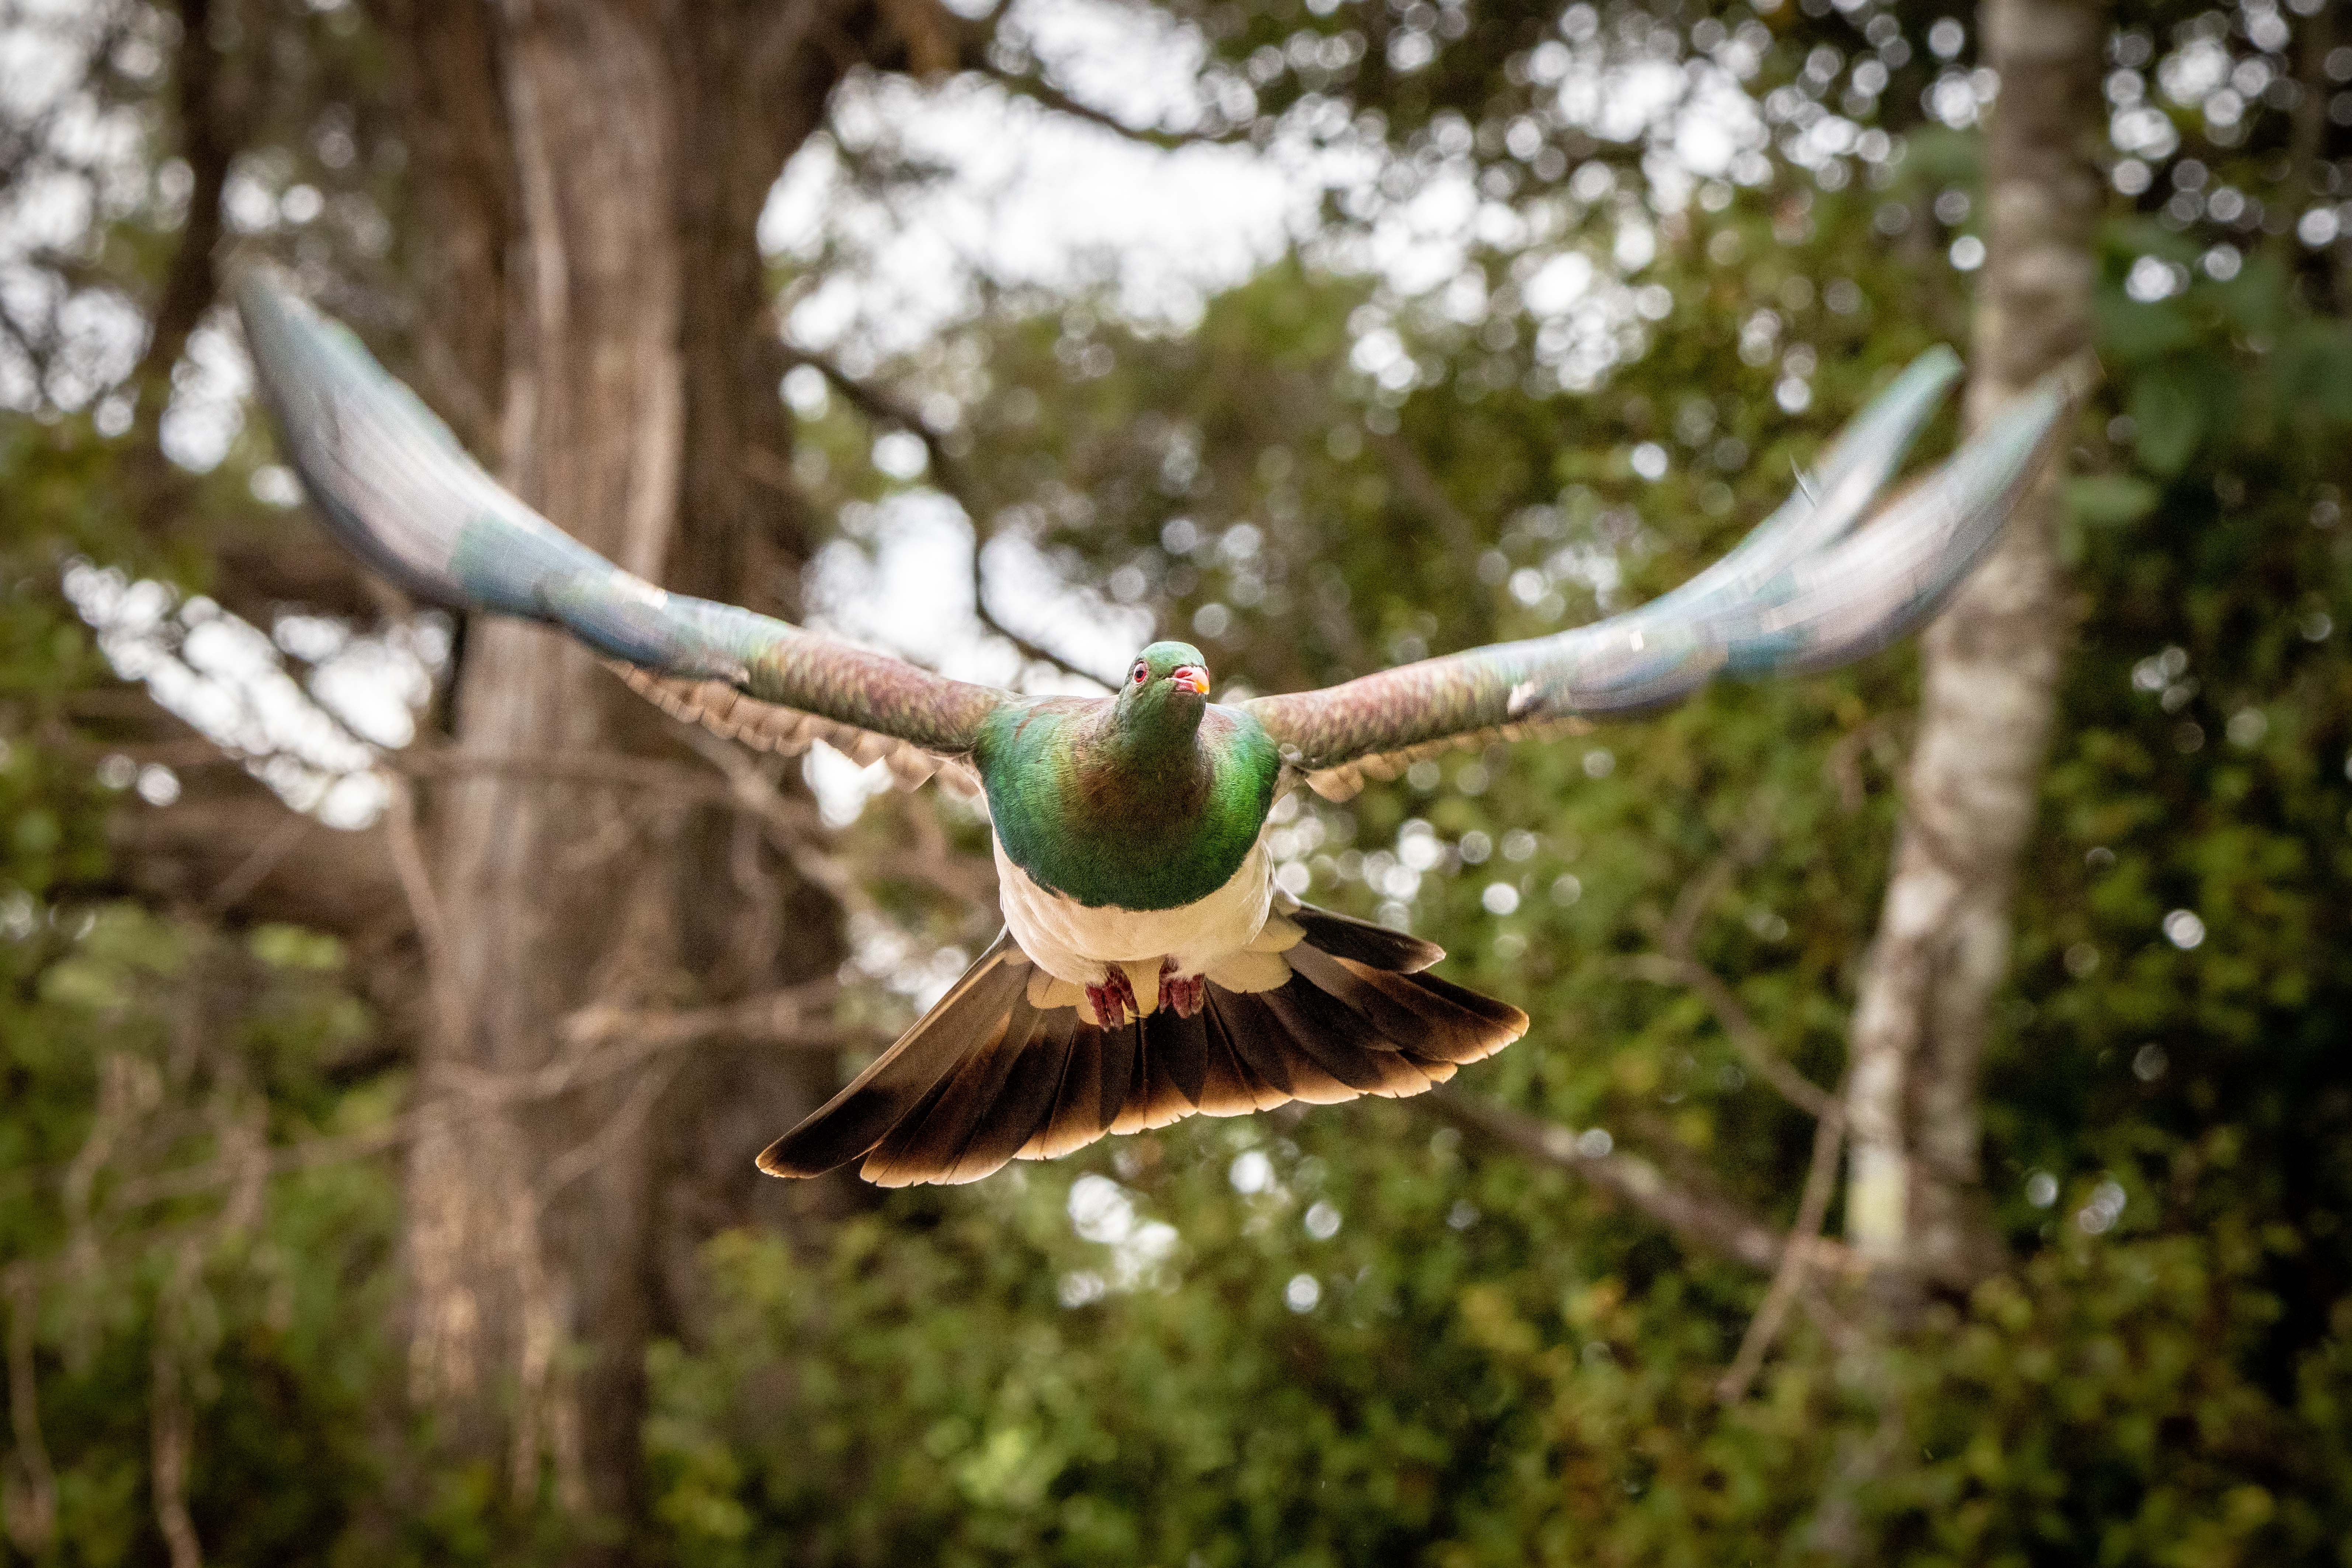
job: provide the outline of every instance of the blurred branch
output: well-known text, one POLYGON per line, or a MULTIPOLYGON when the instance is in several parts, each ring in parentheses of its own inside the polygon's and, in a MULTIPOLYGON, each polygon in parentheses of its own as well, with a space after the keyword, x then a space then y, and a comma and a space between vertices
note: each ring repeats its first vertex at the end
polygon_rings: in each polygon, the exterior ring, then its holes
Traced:
POLYGON ((205 769, 175 804, 156 807, 127 795, 109 817, 108 837, 113 862, 102 879, 76 890, 100 895, 125 894, 161 907, 192 906, 220 914, 310 926, 364 948, 399 940, 404 925, 399 881, 383 829, 341 831, 295 811, 243 770, 205 769))
POLYGON ((724 807, 742 812, 766 827, 769 839, 803 877, 848 908, 874 913, 859 871, 929 883, 950 897, 964 900, 989 894, 994 885, 956 876, 953 869, 963 858, 953 854, 933 823, 910 806, 906 815, 919 843, 856 869, 823 847, 824 833, 809 801, 787 795, 763 773, 755 757, 740 746, 696 725, 681 725, 680 737, 723 776, 716 777, 689 764, 613 752, 473 752, 448 747, 389 752, 382 759, 385 766, 417 776, 448 778, 479 775, 574 782, 659 791, 668 801, 724 807))
POLYGON ((789 801, 740 747, 696 725, 683 728, 686 742, 725 775, 732 802, 763 824, 772 843, 804 880, 825 891, 845 912, 877 919, 878 912, 857 876, 838 858, 818 846, 803 804, 789 801))
POLYGON ((982 559, 989 538, 983 521, 986 511, 979 503, 961 463, 940 434, 920 413, 886 391, 848 374, 829 356, 785 344, 787 361, 814 367, 869 420, 910 433, 924 444, 934 484, 962 509, 973 532, 971 589, 975 616, 989 631, 1013 644, 1024 658, 1052 666, 1066 673, 1116 690, 1118 681, 1087 668, 1018 632, 1001 621, 988 605, 982 559))
POLYGON ((453 1043, 464 1030, 467 1010, 457 983, 442 912, 418 839, 413 791, 406 779, 394 773, 388 781, 389 798, 385 822, 392 861, 413 921, 424 947, 426 981, 436 1006, 436 1021, 453 1043))
MULTIPOLYGON (((811 1022, 815 1005, 830 1001, 839 990, 830 979, 699 1008, 678 1010, 623 1008, 601 1003, 579 1009, 564 1017, 559 1030, 568 1046, 595 1047, 625 1036, 633 1041, 628 1050, 640 1056, 702 1043, 715 1037, 733 1037, 811 1049, 830 1048, 848 1042, 855 1036, 828 1023, 811 1022)), ((588 1075, 602 1075, 592 1057, 541 1070, 531 1092, 533 1097, 563 1091, 588 1075)))
POLYGON ((1733 1362, 1717 1384, 1717 1395, 1722 1405, 1736 1405, 1745 1398, 1784 1322, 1789 1310, 1810 1281, 1810 1270, 1822 1245, 1821 1232, 1835 1184, 1844 1131, 1843 1105, 1837 1102, 1817 1121, 1811 1161, 1796 1218, 1763 1302, 1750 1322, 1733 1362))
POLYGON ((1479 552, 1478 531, 1470 518, 1458 507, 1411 443, 1400 434, 1370 432, 1368 439, 1390 477, 1414 507, 1434 521, 1449 555, 1465 573, 1471 569, 1479 552))
POLYGON ((896 853, 879 868, 887 873, 907 875, 909 879, 928 881, 940 891, 994 910, 1000 892, 992 858, 959 852, 942 829, 932 805, 909 793, 893 792, 890 801, 905 833, 896 853))
POLYGON ((214 918, 226 913, 255 891, 306 836, 312 823, 301 815, 289 809, 283 821, 203 900, 202 910, 214 918))
MULTIPOLYGON (((150 321, 149 339, 127 383, 132 395, 135 435, 126 481, 138 527, 152 536, 166 532, 193 492, 194 478, 166 457, 161 442, 162 417, 170 398, 172 373, 218 290, 215 254, 222 237, 222 196, 234 158, 245 136, 245 114, 233 110, 221 52, 213 36, 211 0, 180 0, 180 37, 174 65, 182 153, 192 177, 184 226, 150 321)), ((175 1567, 181 1552, 173 1542, 175 1567)))
POLYGON ((192 176, 184 223, 152 315, 149 339, 129 383, 143 403, 148 386, 165 385, 193 331, 218 291, 214 255, 222 233, 221 198, 242 133, 241 116, 231 114, 223 81, 222 58, 211 35, 212 0, 181 0, 175 69, 181 153, 192 176))
MULTIPOLYGON (((236 770, 229 797, 206 797, 167 808, 126 805, 117 846, 152 870, 183 839, 204 847, 203 858, 167 880, 172 897, 187 898, 192 881, 208 889, 196 901, 214 915, 243 908, 290 879, 318 892, 342 887, 379 920, 384 895, 415 917, 427 902, 422 847, 399 819, 409 781, 490 777, 607 786, 656 793, 666 803, 740 811, 762 825, 766 836, 801 875, 850 908, 875 912, 862 883, 874 877, 926 883, 960 902, 991 898, 993 879, 951 849, 935 822, 908 802, 904 815, 909 836, 894 850, 851 865, 824 847, 825 834, 810 802, 784 795, 741 748, 695 726, 683 726, 680 734, 721 776, 682 761, 599 752, 475 752, 446 745, 415 746, 376 755, 395 795, 380 827, 352 832, 328 827, 241 775, 256 759, 231 754, 204 737, 85 748, 90 752, 165 763, 182 773, 236 770)), ((351 924, 322 910, 297 920, 349 936, 351 924)), ((273 896, 260 900, 270 918, 298 919, 273 896)), ((128 713, 152 707, 142 693, 126 693, 128 713)))
POLYGON ((830 978, 709 1007, 683 1010, 630 1009, 595 1003, 564 1016, 557 1030, 569 1045, 589 1050, 521 1073, 450 1068, 442 1074, 475 1107, 485 1110, 552 1099, 626 1072, 655 1057, 726 1037, 768 1046, 815 1051, 835 1050, 866 1037, 864 1031, 839 1027, 822 1016, 817 1008, 838 994, 837 983, 830 978), (609 1043, 625 1037, 627 1044, 609 1043))
POLYGON ((192 1234, 181 1239, 169 1280, 157 1293, 150 1356, 150 1494, 155 1520, 167 1545, 171 1568, 202 1568, 204 1552, 186 1503, 194 1436, 183 1363, 187 1357, 184 1322, 187 1300, 197 1286, 201 1262, 200 1237, 192 1234))
POLYGON ((541 1202, 600 1166, 639 1127, 683 1068, 683 1062, 674 1058, 640 1075, 619 1109, 590 1138, 572 1147, 541 1172, 533 1185, 541 1202))
POLYGON ((2320 188, 2313 177, 2317 174, 2326 133, 2326 121, 2332 81, 2327 70, 2327 58, 2335 47, 2335 7, 2323 5, 2312 16, 2298 24, 2299 49, 2294 78, 2299 89, 2291 114, 2287 157, 2291 178, 2305 190, 2320 188))
POLYGON ((381 764, 397 773, 425 778, 490 777, 601 784, 657 791, 691 804, 727 805, 733 799, 727 790, 698 769, 683 763, 619 752, 480 752, 446 745, 409 748, 383 754, 381 764))
POLYGON ((1895 735, 1912 716, 1908 712, 1877 713, 1840 738, 1831 748, 1822 763, 1822 778, 1836 789, 1842 812, 1850 816, 1860 811, 1866 799, 1866 786, 1861 765, 1863 753, 1881 739, 1895 735))
POLYGON ((1839 1100, 1793 1068, 1739 1000, 1732 987, 1695 955, 1697 929, 1708 908, 1729 888, 1738 870, 1759 858, 1769 839, 1761 826, 1768 815, 1760 810, 1737 842, 1685 885, 1658 936, 1659 952, 1630 957, 1622 962, 1627 972, 1657 984, 1685 986, 1696 992, 1711 1009, 1723 1031, 1749 1069, 1790 1104, 1822 1121, 1842 1115, 1839 1100))
POLYGON ((1280 374, 1281 384, 1295 408, 1309 412, 1308 423, 1328 426, 1346 422, 1361 429, 1370 452, 1406 503, 1434 525, 1454 581, 1465 590, 1481 619, 1475 634, 1480 639, 1491 634, 1491 618, 1485 594, 1477 585, 1475 564, 1482 549, 1478 524, 1457 504, 1410 440, 1399 432, 1380 432, 1361 427, 1360 415, 1346 406, 1332 392, 1333 380, 1344 366, 1344 360, 1333 360, 1311 374, 1296 370, 1280 374))
POLYGON ((1028 100, 1046 109, 1111 132, 1122 137, 1161 151, 1175 151, 1196 146, 1248 144, 1251 137, 1246 128, 1232 128, 1213 132, 1180 132, 1134 125, 1108 110, 1080 100, 1048 80, 1040 70, 1014 71, 983 64, 979 73, 1015 96, 1028 100))
MULTIPOLYGON (((268 1150, 262 1169, 265 1175, 275 1176, 369 1158, 404 1145, 415 1134, 415 1119, 412 1112, 362 1132, 302 1139, 268 1150)), ((165 1201, 199 1195, 232 1183, 246 1173, 246 1162, 224 1157, 124 1181, 110 1195, 109 1207, 119 1211, 165 1201)))
POLYGON ((1748 1068, 1793 1106, 1823 1120, 1841 1114, 1836 1099, 1794 1069, 1748 1014, 1730 986, 1706 966, 1685 954, 1664 952, 1634 956, 1623 961, 1627 972, 1657 984, 1685 986, 1697 993, 1714 1013, 1720 1027, 1748 1068))
MULTIPOLYGON (((505 1073, 465 1068, 442 1075, 462 1103, 458 1120, 524 1103, 552 1100, 619 1075, 658 1057, 724 1037, 791 1049, 825 1051, 879 1038, 858 1029, 838 1027, 818 1015, 816 1005, 837 993, 830 979, 707 1008, 675 1011, 592 1006, 569 1015, 558 1027, 569 1043, 591 1047, 582 1054, 530 1071, 505 1073), (625 1035, 627 1045, 607 1044, 625 1035)), ((413 1110, 361 1132, 301 1139, 259 1152, 236 1148, 199 1163, 125 1180, 110 1192, 107 1207, 115 1212, 203 1194, 252 1175, 274 1176, 368 1158, 404 1146, 421 1129, 425 1114, 413 1110)))
POLYGON ((7 1299, 6 1363, 12 1447, 6 1473, 0 1475, 0 1521, 12 1545, 27 1559, 41 1560, 55 1538, 58 1508, 57 1483, 40 1425, 35 1354, 37 1300, 30 1268, 20 1261, 0 1277, 0 1291, 7 1299))
POLYGON ((1621 1152, 1585 1153, 1572 1130, 1452 1087, 1438 1087, 1414 1101, 1450 1122, 1482 1134, 1541 1163, 1577 1173, 1596 1186, 1617 1196, 1682 1239, 1709 1252, 1759 1269, 1774 1269, 1787 1248, 1782 1237, 1727 1197, 1675 1184, 1646 1158, 1621 1152))

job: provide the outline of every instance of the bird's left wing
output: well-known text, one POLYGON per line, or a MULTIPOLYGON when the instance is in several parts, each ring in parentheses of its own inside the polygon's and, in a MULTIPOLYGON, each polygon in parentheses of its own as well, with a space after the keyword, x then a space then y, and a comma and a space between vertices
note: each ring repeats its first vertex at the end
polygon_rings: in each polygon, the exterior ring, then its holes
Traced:
POLYGON ((1354 795, 1365 777, 1392 778, 1412 761, 1455 745, 1565 733, 1585 727, 1586 715, 1654 709, 1685 696, 1721 671, 1746 676, 1823 670, 1885 647, 1931 614, 1985 552, 2054 445, 2073 396, 2063 372, 2013 402, 1940 467, 1853 531, 1958 370, 1958 358, 1940 349, 1922 357, 1858 416, 1823 457, 1815 476, 1726 557, 1677 589, 1635 610, 1564 633, 1432 658, 1319 690, 1259 698, 1244 703, 1283 751, 1287 774, 1335 800, 1354 795))
POLYGON ((610 660, 630 685, 667 711, 760 748, 794 752, 821 739, 865 763, 885 762, 898 783, 910 786, 934 775, 967 793, 976 784, 966 761, 980 724, 1009 694, 950 679, 736 606, 670 594, 615 565, 569 536, 491 479, 413 393, 383 369, 346 328, 315 311, 262 267, 240 279, 237 299, 262 389, 276 416, 284 449, 338 537, 356 553, 415 595, 452 607, 497 611, 560 626, 610 660))

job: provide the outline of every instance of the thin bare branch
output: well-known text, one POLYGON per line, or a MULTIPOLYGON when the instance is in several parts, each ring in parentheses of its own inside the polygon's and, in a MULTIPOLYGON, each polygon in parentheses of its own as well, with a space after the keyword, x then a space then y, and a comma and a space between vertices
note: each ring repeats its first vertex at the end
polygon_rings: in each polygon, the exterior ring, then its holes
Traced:
MULTIPOLYGON (((879 1043, 881 1037, 831 1025, 817 1005, 835 993, 830 979, 712 1008, 669 1011, 589 1007, 567 1016, 561 1028, 570 1040, 599 1048, 523 1073, 445 1070, 441 1076, 465 1103, 455 1114, 459 1121, 519 1104, 551 1100, 625 1073, 657 1057, 726 1037, 791 1049, 834 1050, 859 1043, 879 1043)), ((419 1133, 426 1113, 415 1110, 362 1132, 297 1140, 257 1154, 249 1149, 230 1149, 201 1163, 120 1182, 109 1194, 106 1208, 115 1213, 204 1194, 247 1180, 256 1170, 272 1176, 370 1158, 403 1147, 419 1133)))
POLYGON ((1707 1002, 1725 1035, 1748 1068, 1790 1104, 1819 1119, 1841 1113, 1838 1100, 1791 1067, 1748 1012, 1729 985, 1708 967, 1687 955, 1655 953, 1634 956, 1623 962, 1626 972, 1660 984, 1686 986, 1707 1002))
POLYGON ((1647 1159, 1606 1146, 1604 1152, 1587 1152, 1586 1142, 1571 1130, 1485 1098, 1441 1086, 1413 1102, 1460 1126, 1486 1135, 1543 1163, 1575 1172, 1596 1186, 1617 1196, 1685 1241, 1705 1251, 1760 1269, 1775 1268, 1786 1247, 1782 1236, 1728 1198, 1675 1184, 1647 1159))
POLYGON ((242 116, 232 112, 227 85, 222 80, 223 56, 211 34, 212 0, 180 0, 180 43, 174 59, 181 150, 190 175, 190 190, 184 229, 153 313, 151 335, 129 383, 143 399, 149 386, 163 387, 190 335, 218 291, 214 254, 222 235, 221 197, 243 133, 242 116))
POLYGON ((682 729, 687 742, 725 775, 734 803, 761 822, 772 842, 803 879, 825 891, 848 913, 878 919, 878 912, 858 877, 838 859, 818 847, 804 811, 797 809, 764 774, 753 759, 732 742, 693 725, 682 729))
POLYGON ((659 790, 697 804, 730 804, 733 797, 718 783, 689 764, 616 752, 480 752, 452 746, 432 746, 386 752, 380 760, 383 766, 401 773, 430 778, 492 777, 614 785, 620 787, 659 790))
POLYGON ((870 863, 877 874, 927 882, 941 893, 992 911, 998 904, 999 888, 992 860, 988 857, 958 852, 940 826, 935 807, 937 796, 927 801, 910 794, 894 794, 889 800, 905 834, 892 853, 870 863))
POLYGON ((833 1050, 867 1037, 833 1025, 822 1011, 838 992, 830 978, 716 1006, 679 1011, 620 1008, 596 1004, 569 1015, 558 1027, 569 1043, 596 1047, 522 1073, 444 1068, 441 1076, 478 1108, 488 1109, 554 1098, 630 1070, 654 1057, 725 1037, 790 1048, 833 1050))
POLYGON ((1436 524, 1448 553, 1459 568, 1467 570, 1475 560, 1480 549, 1477 525, 1458 507, 1408 439, 1396 433, 1373 433, 1369 439, 1390 477, 1412 504, 1436 524))
POLYGON ((388 778, 387 841, 396 875, 424 949, 428 984, 435 1001, 438 1025, 453 1041, 464 1028, 466 1010, 454 971, 446 925, 418 838, 413 790, 404 777, 394 773, 388 778))
POLYGON ((215 917, 224 914, 253 892, 315 825, 309 817, 289 809, 286 817, 205 900, 204 911, 215 917))
POLYGON ((203 1550, 187 1507, 186 1492, 193 1448, 193 1421, 185 1389, 183 1316, 187 1297, 196 1286, 201 1258, 200 1241, 194 1235, 182 1240, 170 1281, 158 1294, 151 1353, 150 1426, 151 1430, 150 1492, 157 1524, 166 1542, 172 1568, 202 1568, 203 1550))
POLYGON ((7 1473, 0 1474, 0 1518, 11 1543, 27 1559, 41 1560, 55 1538, 58 1510, 57 1482, 40 1425, 35 1352, 37 1297, 31 1270, 22 1263, 11 1267, 0 1279, 7 1304, 6 1358, 12 1448, 7 1473))
POLYGON ((980 73, 1016 96, 1027 99, 1045 108, 1112 132, 1127 139, 1166 152, 1198 146, 1246 144, 1250 138, 1246 128, 1232 128, 1213 132, 1184 132, 1134 125, 1110 111, 1075 98, 1037 71, 1016 71, 987 67, 980 73))
MULTIPOLYGON (((684 1010, 633 1009, 600 1004, 579 1009, 564 1017, 559 1031, 568 1045, 577 1048, 627 1038, 637 1056, 678 1048, 717 1038, 740 1038, 776 1046, 832 1048, 856 1037, 824 1020, 821 1009, 839 994, 834 982, 827 980, 761 994, 724 1004, 684 1010)), ((575 1069, 565 1084, 579 1081, 575 1069)))
POLYGON ((1656 984, 1685 986, 1700 994, 1748 1068, 1791 1104, 1819 1119, 1837 1112, 1838 1100, 1796 1071, 1747 1010, 1730 985, 1696 956, 1697 931, 1710 907, 1731 886, 1738 870, 1759 858, 1769 844, 1769 806, 1759 806, 1738 839, 1684 886, 1658 935, 1659 952, 1631 957, 1622 965, 1628 972, 1656 984))
POLYGON ((1117 683, 1016 631, 999 618, 987 604, 982 556, 986 542, 975 521, 975 532, 971 584, 975 616, 989 631, 1011 643, 1024 657, 1034 662, 1048 664, 1065 673, 1114 689, 1117 683))
POLYGON ((1834 1106, 1818 1119, 1805 1187, 1801 1191, 1797 1217, 1765 1298, 1748 1328, 1733 1362, 1717 1384, 1717 1396, 1723 1405, 1736 1405, 1745 1398, 1781 1329, 1789 1310, 1807 1283, 1822 1239, 1821 1233, 1836 1180, 1844 1129, 1842 1106, 1834 1106))
POLYGON ((1894 734, 1912 715, 1906 713, 1878 713, 1850 731, 1834 743, 1823 762, 1822 776, 1837 792, 1842 813, 1851 816, 1862 810, 1867 791, 1861 766, 1862 754, 1881 740, 1894 734))
POLYGON ((1023 635, 1000 620, 988 605, 982 560, 989 538, 984 526, 985 509, 979 504, 961 463, 941 436, 920 413, 887 391, 850 375, 828 356, 787 345, 787 360, 816 368, 856 407, 869 419, 907 432, 924 443, 934 484, 957 502, 974 531, 971 586, 975 616, 989 631, 1013 644, 1026 659, 1053 666, 1065 673, 1114 689, 1118 683, 1023 635))
MULTIPOLYGON (((266 1173, 275 1175, 366 1159, 404 1145, 415 1132, 415 1117, 407 1114, 361 1133, 299 1140, 267 1152, 266 1173)), ((120 1212, 155 1203, 197 1195, 240 1181, 250 1167, 250 1159, 240 1152, 193 1165, 122 1182, 109 1194, 109 1210, 120 1212)))
POLYGON ((673 1058, 639 1075, 621 1106, 592 1137, 572 1146, 548 1166, 534 1184, 542 1202, 578 1178, 604 1164, 627 1138, 638 1129, 681 1069, 684 1062, 673 1058))
MULTIPOLYGON (((696 726, 683 728, 684 740, 726 775, 729 803, 760 821, 769 838, 803 879, 824 889, 851 914, 881 919, 861 873, 829 850, 810 801, 785 795, 740 747, 696 726)), ((950 898, 968 901, 991 890, 953 871, 958 862, 932 825, 929 835, 940 851, 935 858, 919 852, 891 855, 867 870, 927 882, 950 898)))

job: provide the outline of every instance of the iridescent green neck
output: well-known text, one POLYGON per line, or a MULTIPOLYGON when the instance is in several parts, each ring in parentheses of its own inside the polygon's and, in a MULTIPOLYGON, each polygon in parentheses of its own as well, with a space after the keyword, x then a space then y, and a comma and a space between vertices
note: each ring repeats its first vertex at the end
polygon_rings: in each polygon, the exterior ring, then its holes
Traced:
POLYGON ((1176 908, 1205 897, 1230 880, 1254 845, 1271 803, 1280 763, 1276 748, 1257 721, 1238 710, 1205 704, 1154 706, 1050 701, 1006 709, 983 729, 976 752, 999 839, 1008 857, 1034 880, 1087 905, 1143 910, 1176 908))
POLYGON ((1082 750, 1121 779, 1173 779, 1202 771, 1200 731, 1209 706, 1202 696, 1177 691, 1163 682, 1124 690, 1106 708, 1098 732, 1079 742, 1082 750))

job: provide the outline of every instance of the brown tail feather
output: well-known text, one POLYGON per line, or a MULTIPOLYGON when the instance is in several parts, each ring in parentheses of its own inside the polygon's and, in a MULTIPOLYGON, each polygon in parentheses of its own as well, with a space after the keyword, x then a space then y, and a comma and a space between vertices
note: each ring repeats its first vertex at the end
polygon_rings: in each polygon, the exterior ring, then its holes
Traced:
POLYGON ((1484 1058, 1520 1037, 1528 1022, 1520 1010, 1432 975, 1386 973, 1302 943, 1290 955, 1294 969, 1318 989, 1362 1016, 1371 1027, 1413 1057, 1463 1065, 1484 1058))
POLYGON ((863 1158, 861 1175, 882 1185, 972 1182, 1013 1158, 1055 1158, 1105 1135, 1157 1127, 1192 1114, 1237 1115, 1295 1100, 1328 1104, 1370 1093, 1395 1098, 1418 1093, 1522 1036, 1528 1021, 1520 1010, 1420 972, 1443 954, 1431 943, 1307 906, 1291 914, 1307 934, 1289 952, 1293 978, 1275 991, 1239 994, 1209 984, 1203 1012, 1188 1020, 1163 1007, 1143 1020, 1108 1029, 1089 1025, 1071 1007, 1040 1011, 1026 1001, 1027 963, 1002 937, 932 1011, 847 1088, 762 1154, 760 1168, 774 1175, 811 1175, 863 1158))
POLYGON ((1030 967, 1007 936, 1002 936, 930 1011, 838 1094, 758 1156, 759 1169, 779 1177, 819 1174, 866 1153, 967 1055, 975 1043, 973 1026, 986 1020, 990 1027, 1024 989, 1030 967))
POLYGON ((1045 1110, 1034 1068, 1024 1071, 1024 1059, 1034 1041, 1044 1015, 1016 993, 983 1042, 939 1081, 930 1092, 894 1125, 866 1159, 861 1173, 879 1185, 893 1186, 925 1181, 950 1183, 974 1180, 1001 1167, 1027 1137, 1045 1110))
POLYGON ((1307 941, 1326 952, 1361 963, 1385 972, 1416 974, 1444 958, 1444 950, 1435 944, 1395 930, 1309 905, 1300 905, 1287 916, 1304 929, 1307 941))
POLYGON ((1247 1114, 1285 1103, 1290 1096, 1256 1074, 1234 1045, 1226 1017, 1214 1008, 1205 1008, 1200 1016, 1207 1051, 1205 1078, 1199 1105, 1202 1113, 1222 1117, 1247 1114))

